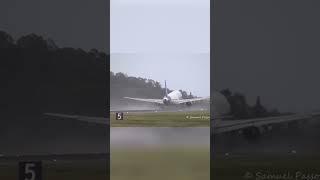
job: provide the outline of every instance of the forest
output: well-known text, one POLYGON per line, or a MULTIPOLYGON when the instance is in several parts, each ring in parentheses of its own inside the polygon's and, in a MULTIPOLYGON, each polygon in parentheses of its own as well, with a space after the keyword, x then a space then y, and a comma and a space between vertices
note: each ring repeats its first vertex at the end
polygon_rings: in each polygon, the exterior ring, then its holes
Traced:
POLYGON ((108 109, 108 94, 109 94, 107 69, 109 69, 109 55, 92 48, 89 52, 82 49, 69 47, 65 48, 58 47, 52 39, 46 39, 35 34, 28 34, 14 40, 11 35, 3 31, 0 31, 0 69, 3 86, 1 93, 1 105, 4 109, 4 115, 13 121, 17 117, 21 117, 36 116, 45 112, 55 112, 73 114, 79 114, 99 116, 106 116, 108 109))

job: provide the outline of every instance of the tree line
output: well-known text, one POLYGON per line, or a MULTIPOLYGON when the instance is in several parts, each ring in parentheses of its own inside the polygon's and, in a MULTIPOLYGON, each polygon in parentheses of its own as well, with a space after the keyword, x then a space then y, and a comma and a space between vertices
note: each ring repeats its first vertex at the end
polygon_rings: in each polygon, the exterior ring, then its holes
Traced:
POLYGON ((264 117, 274 116, 283 115, 277 109, 273 109, 269 110, 264 106, 262 105, 261 101, 260 96, 257 96, 256 103, 252 106, 248 105, 246 99, 245 95, 241 93, 235 92, 234 93, 228 89, 224 89, 219 92, 222 94, 226 97, 227 100, 230 105, 230 113, 234 118, 241 119, 257 118, 264 117))
POLYGON ((45 112, 53 112, 77 114, 83 114, 99 116, 107 116, 109 98, 108 100, 109 89, 107 85, 109 81, 107 70, 109 67, 109 55, 96 49, 91 49, 89 52, 79 48, 64 48, 58 47, 52 39, 46 39, 41 36, 34 34, 24 35, 16 40, 9 34, 0 30, 0 69, 2 81, 1 105, 9 117, 20 114, 29 115, 41 114, 45 112))
MULTIPOLYGON (((124 101, 122 97, 128 96, 128 97, 151 98, 160 99, 164 97, 165 95, 165 88, 161 86, 160 82, 150 79, 139 77, 128 76, 127 74, 121 72, 115 73, 111 71, 110 72, 110 88, 111 102, 115 101, 119 102, 120 101, 124 101)), ((192 98, 197 97, 191 94, 190 92, 189 94, 185 91, 184 90, 180 90, 181 94, 182 94, 182 98, 192 98)), ((172 90, 168 88, 168 93, 172 92, 172 90)))

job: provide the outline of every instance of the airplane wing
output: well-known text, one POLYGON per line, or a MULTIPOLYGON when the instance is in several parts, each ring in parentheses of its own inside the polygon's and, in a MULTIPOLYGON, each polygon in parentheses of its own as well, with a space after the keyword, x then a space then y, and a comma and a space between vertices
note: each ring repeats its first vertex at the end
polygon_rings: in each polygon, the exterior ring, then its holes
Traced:
POLYGON ((161 99, 148 99, 138 98, 124 97, 124 98, 133 100, 142 102, 146 102, 159 104, 163 104, 163 100, 161 99))
POLYGON ((70 119, 79 121, 83 121, 84 122, 98 124, 107 125, 109 124, 109 120, 108 118, 100 117, 94 117, 84 116, 72 115, 68 115, 56 113, 44 113, 44 115, 57 118, 64 119, 70 119))
POLYGON ((213 122, 213 132, 214 134, 218 134, 228 132, 244 129, 250 127, 257 127, 268 126, 270 125, 284 123, 294 121, 300 121, 312 119, 312 118, 320 116, 320 113, 312 113, 310 114, 297 114, 285 116, 270 117, 264 118, 260 118, 244 120, 228 120, 224 121, 222 120, 213 122))
POLYGON ((181 104, 189 102, 192 103, 193 102, 197 102, 206 100, 210 100, 210 97, 202 97, 200 98, 196 98, 188 99, 174 100, 176 103, 181 104))

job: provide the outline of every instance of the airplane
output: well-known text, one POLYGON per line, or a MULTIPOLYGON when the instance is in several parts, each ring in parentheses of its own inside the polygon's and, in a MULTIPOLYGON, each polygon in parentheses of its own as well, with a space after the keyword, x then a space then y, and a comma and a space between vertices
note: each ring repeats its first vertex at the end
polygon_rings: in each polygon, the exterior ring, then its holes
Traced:
MULTIPOLYGON (((316 118, 317 120, 320 116, 320 112, 312 112, 314 113, 302 114, 295 114, 283 116, 279 116, 262 118, 249 119, 237 120, 224 120, 212 118, 211 121, 212 134, 216 135, 219 134, 229 133, 236 132, 241 132, 247 138, 252 138, 259 137, 260 135, 272 130, 272 127, 276 125, 288 125, 297 123, 301 122, 305 122, 316 118)), ((75 120, 81 122, 100 125, 105 126, 110 124, 109 118, 101 117, 93 117, 77 115, 68 115, 56 113, 44 113, 45 116, 53 118, 57 120, 75 120)))
POLYGON ((180 105, 184 104, 188 106, 191 106, 193 103, 206 100, 210 100, 210 97, 201 97, 197 98, 185 99, 182 98, 182 94, 179 90, 175 90, 169 93, 168 92, 166 81, 165 82, 165 96, 161 99, 149 99, 139 98, 125 97, 123 98, 128 99, 142 102, 153 103, 159 105, 167 105, 165 106, 174 105, 180 105))
MULTIPOLYGON (((282 125, 287 125, 294 124, 298 124, 309 120, 316 119, 320 118, 320 112, 314 112, 299 114, 294 114, 282 116, 277 116, 260 118, 248 119, 241 119, 228 120, 220 119, 219 116, 224 117, 228 103, 224 97, 218 92, 214 92, 212 99, 214 100, 213 105, 218 107, 211 107, 220 111, 224 108, 223 113, 216 112, 212 112, 215 114, 211 119, 210 125, 212 129, 211 133, 215 135, 220 134, 238 132, 243 132, 238 134, 243 134, 247 138, 258 137, 262 134, 266 132, 271 131, 273 126, 282 125)), ((44 113, 45 116, 47 116, 62 120, 74 120, 81 121, 87 123, 91 123, 105 126, 110 124, 109 118, 99 117, 93 117, 74 115, 68 115, 56 113, 44 113)), ((166 93, 166 96, 162 99, 162 103, 169 101, 170 103, 175 102, 180 103, 178 102, 185 103, 189 101, 180 101, 179 99, 169 100, 169 96, 175 97, 177 92, 176 92, 171 95, 166 93)), ((148 100, 150 102, 154 102, 156 101, 148 100)), ((157 102, 161 103, 158 98, 157 102)), ((198 100, 200 98, 194 98, 198 100)), ((138 97, 134 99, 139 99, 138 97)), ((202 100, 206 98, 202 98, 202 100)), ((191 101, 195 99, 191 99, 191 101)))

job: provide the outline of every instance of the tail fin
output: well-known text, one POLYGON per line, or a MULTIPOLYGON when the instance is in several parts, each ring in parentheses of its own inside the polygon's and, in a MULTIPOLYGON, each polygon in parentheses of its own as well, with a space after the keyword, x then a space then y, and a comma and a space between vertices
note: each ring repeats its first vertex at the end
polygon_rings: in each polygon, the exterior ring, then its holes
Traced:
POLYGON ((165 94, 166 98, 168 95, 168 91, 166 83, 166 79, 165 82, 165 94))

